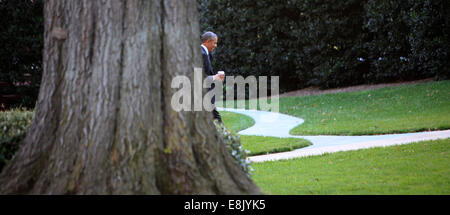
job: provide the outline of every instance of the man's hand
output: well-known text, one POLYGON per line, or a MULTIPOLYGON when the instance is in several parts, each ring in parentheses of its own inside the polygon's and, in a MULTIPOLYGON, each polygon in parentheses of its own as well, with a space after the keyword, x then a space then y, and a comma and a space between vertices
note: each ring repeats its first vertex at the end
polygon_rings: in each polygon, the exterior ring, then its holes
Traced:
POLYGON ((214 76, 213 80, 221 80, 223 82, 225 78, 225 74, 218 74, 214 75, 214 76))

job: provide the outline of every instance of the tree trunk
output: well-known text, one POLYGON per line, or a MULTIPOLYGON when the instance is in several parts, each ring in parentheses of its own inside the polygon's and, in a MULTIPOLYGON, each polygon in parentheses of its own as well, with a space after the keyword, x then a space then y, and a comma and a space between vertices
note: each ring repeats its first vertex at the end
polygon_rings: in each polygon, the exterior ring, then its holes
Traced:
POLYGON ((198 14, 196 0, 163 0, 159 1, 133 0, 94 1, 88 0, 47 0, 44 7, 45 29, 43 59, 44 73, 34 119, 23 145, 11 162, 6 166, 0 178, 0 194, 41 194, 259 194, 259 190, 247 176, 234 159, 218 135, 209 112, 175 112, 171 106, 171 96, 177 89, 170 88, 172 78, 178 75, 186 75, 193 81, 193 67, 201 67, 198 14))

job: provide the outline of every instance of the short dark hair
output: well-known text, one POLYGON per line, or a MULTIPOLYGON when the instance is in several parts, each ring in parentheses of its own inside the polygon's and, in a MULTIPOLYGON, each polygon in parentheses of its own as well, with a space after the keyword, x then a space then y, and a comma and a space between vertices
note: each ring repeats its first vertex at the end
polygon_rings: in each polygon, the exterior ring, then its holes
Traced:
POLYGON ((217 35, 215 33, 208 31, 201 35, 201 38, 202 42, 206 42, 210 40, 214 40, 212 39, 217 38, 217 35))

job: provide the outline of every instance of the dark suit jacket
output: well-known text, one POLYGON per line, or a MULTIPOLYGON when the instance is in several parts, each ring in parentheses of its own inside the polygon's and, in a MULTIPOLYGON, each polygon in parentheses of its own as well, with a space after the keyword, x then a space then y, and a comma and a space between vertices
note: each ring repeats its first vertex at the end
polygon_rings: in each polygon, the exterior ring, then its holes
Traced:
MULTIPOLYGON (((202 52, 203 64, 203 71, 206 76, 211 76, 215 75, 213 71, 213 70, 210 59, 211 56, 201 47, 200 47, 202 52)), ((213 90, 215 86, 214 83, 210 86, 212 87, 208 89, 208 91, 213 90)), ((215 96, 213 96, 210 103, 215 104, 215 96)))
POLYGON ((213 70, 210 59, 210 57, 206 51, 201 47, 200 47, 202 52, 203 62, 203 72, 208 76, 214 75, 213 70))

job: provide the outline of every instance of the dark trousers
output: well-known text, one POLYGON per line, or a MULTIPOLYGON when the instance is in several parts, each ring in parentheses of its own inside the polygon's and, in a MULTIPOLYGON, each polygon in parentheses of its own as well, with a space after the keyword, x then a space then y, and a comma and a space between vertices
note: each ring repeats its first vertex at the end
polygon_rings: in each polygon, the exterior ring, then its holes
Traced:
POLYGON ((213 114, 214 119, 217 119, 220 124, 223 124, 221 117, 219 113, 216 109, 215 107, 212 112, 213 114))
MULTIPOLYGON (((212 111, 212 112, 214 119, 217 119, 220 124, 223 124, 221 117, 219 113, 215 107, 214 108, 212 111)), ((211 104, 214 105, 215 103, 215 96, 213 96, 211 100, 211 104)), ((211 88, 207 90, 209 91, 214 89, 215 87, 214 83, 213 83, 211 88)))

